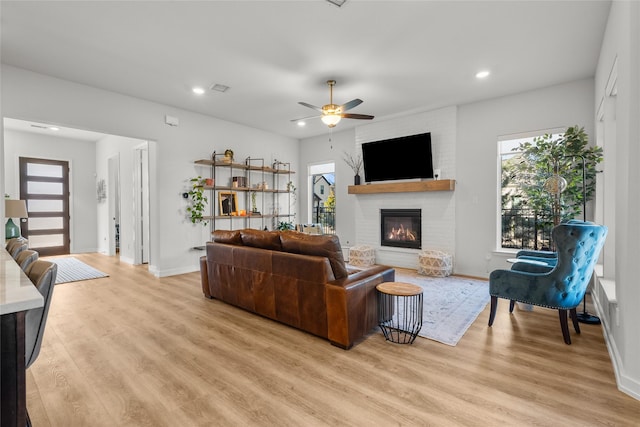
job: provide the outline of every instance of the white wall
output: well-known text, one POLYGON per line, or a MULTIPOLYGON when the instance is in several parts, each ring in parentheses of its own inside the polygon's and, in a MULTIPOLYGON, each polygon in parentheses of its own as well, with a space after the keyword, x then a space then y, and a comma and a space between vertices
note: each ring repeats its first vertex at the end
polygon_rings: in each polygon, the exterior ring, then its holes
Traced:
POLYGON ((69 177, 70 193, 70 249, 71 253, 93 252, 97 251, 96 226, 96 216, 97 208, 95 175, 96 171, 95 156, 95 143, 32 133, 9 130, 4 131, 4 144, 5 162, 4 166, 5 192, 15 198, 19 198, 19 157, 30 157, 65 161, 69 161, 70 173, 69 177))
POLYGON ((594 134, 594 91, 592 78, 518 94, 460 106, 458 110, 457 170, 456 197, 456 273, 483 277, 487 277, 492 270, 507 267, 506 259, 509 255, 496 253, 498 228, 497 217, 499 203, 498 146, 498 136, 554 128, 564 128, 574 125, 584 126, 591 139, 594 134))
MULTIPOLYGON (((638 165, 640 161, 640 2, 613 1, 596 71, 594 104, 598 107, 603 104, 607 108, 615 107, 615 111, 607 111, 604 115, 614 115, 615 123, 613 146, 608 139, 604 147, 604 157, 615 155, 615 170, 607 170, 604 179, 614 191, 611 206, 605 207, 604 221, 610 228, 615 246, 615 259, 605 258, 605 277, 614 279, 617 310, 602 318, 606 337, 620 389, 640 400, 640 334, 637 329, 640 322, 640 287, 638 283, 639 270, 638 257, 640 253, 640 223, 637 218, 640 207, 640 169, 638 165), (606 85, 611 79, 611 72, 617 59, 617 95, 610 97, 606 85)), ((608 301, 596 299, 597 306, 605 307, 608 301)), ((593 294, 600 298, 605 295, 597 289, 593 294)))
MULTIPOLYGON (((193 164, 194 159, 208 158, 213 150, 233 149, 238 160, 248 156, 265 158, 271 161, 274 156, 283 161, 291 161, 293 170, 298 171, 298 144, 297 140, 207 116, 35 73, 2 64, 1 76, 2 92, 2 114, 7 117, 41 122, 146 140, 156 144, 150 147, 151 234, 153 238, 150 254, 150 271, 159 276, 175 274, 197 270, 200 252, 191 250, 193 246, 203 244, 209 237, 209 228, 191 225, 186 216, 187 202, 180 196, 188 187, 189 178, 208 172, 193 164), (166 114, 180 118, 180 127, 172 127, 164 124, 166 114)), ((298 187, 298 173, 294 177, 294 184, 298 187)), ((92 177, 91 184, 94 193, 94 181, 92 177)))

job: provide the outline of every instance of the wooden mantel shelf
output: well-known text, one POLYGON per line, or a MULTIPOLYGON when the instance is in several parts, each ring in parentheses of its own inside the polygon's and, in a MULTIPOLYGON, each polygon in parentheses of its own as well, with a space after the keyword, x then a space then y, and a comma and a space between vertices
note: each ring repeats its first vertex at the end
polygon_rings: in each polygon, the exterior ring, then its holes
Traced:
POLYGON ((394 183, 369 184, 365 185, 354 185, 348 186, 348 194, 364 194, 387 193, 410 192, 443 191, 453 191, 455 188, 455 180, 448 180, 414 181, 410 182, 394 183))

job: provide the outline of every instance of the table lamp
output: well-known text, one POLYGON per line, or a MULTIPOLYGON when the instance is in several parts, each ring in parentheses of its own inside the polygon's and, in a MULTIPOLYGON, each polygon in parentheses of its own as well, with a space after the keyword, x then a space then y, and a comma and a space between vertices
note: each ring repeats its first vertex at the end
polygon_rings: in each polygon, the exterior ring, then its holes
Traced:
POLYGON ((28 218, 26 204, 25 200, 13 200, 5 199, 5 216, 8 220, 5 226, 5 238, 8 239, 18 237, 20 236, 20 228, 13 222, 12 218, 28 218))

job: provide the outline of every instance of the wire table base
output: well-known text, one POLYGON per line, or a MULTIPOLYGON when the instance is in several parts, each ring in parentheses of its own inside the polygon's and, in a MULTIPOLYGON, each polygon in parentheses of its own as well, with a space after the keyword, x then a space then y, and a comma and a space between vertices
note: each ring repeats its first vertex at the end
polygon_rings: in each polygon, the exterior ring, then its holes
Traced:
POLYGON ((423 317, 423 290, 418 286, 411 284, 399 282, 386 282, 381 284, 377 285, 378 295, 378 301, 379 325, 386 339, 394 343, 403 344, 409 344, 413 343, 422 327, 423 317))

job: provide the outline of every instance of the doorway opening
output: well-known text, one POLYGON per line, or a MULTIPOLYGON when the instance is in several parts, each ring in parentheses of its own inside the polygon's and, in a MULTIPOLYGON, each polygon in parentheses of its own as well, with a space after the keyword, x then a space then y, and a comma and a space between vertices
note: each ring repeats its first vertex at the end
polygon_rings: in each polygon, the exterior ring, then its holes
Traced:
POLYGON ((107 166, 108 170, 107 198, 108 204, 109 217, 108 236, 108 256, 114 256, 119 255, 120 247, 120 224, 121 220, 120 203, 120 154, 109 157, 107 166))
MULTIPOLYGON (((62 247, 63 253, 85 253, 96 252, 112 256, 118 255, 122 262, 133 264, 153 263, 153 238, 149 230, 150 207, 153 203, 150 186, 153 181, 149 171, 155 171, 155 142, 126 137, 3 117, 4 129, 4 163, 5 191, 11 198, 28 200, 33 213, 25 220, 32 247, 40 246, 40 241, 48 234, 47 247, 62 247), (40 173, 27 173, 25 184, 20 182, 19 158, 34 158, 66 162, 60 168, 68 173, 68 184, 60 183, 61 176, 47 176, 40 173), (65 194, 69 201, 61 199, 65 194)), ((52 250, 42 248, 41 254, 49 254, 52 250)))

